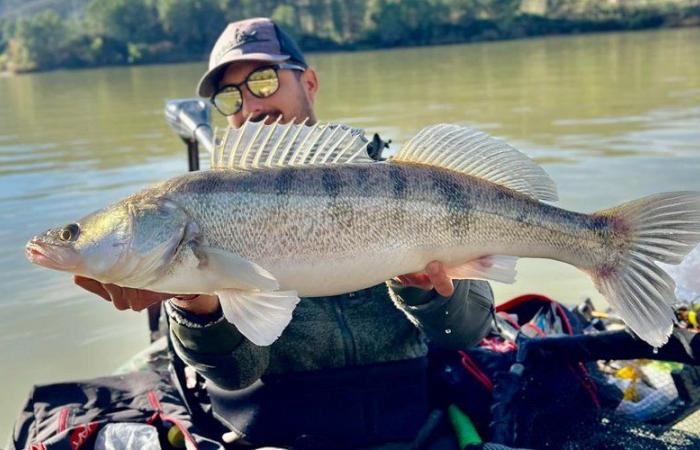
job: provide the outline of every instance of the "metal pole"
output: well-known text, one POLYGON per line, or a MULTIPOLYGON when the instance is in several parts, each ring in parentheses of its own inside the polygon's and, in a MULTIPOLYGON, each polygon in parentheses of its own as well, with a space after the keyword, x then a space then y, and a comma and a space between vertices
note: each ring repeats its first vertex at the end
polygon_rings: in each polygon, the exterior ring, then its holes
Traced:
POLYGON ((189 171, 191 172, 199 170, 199 145, 196 140, 192 139, 193 140, 184 140, 187 144, 188 160, 189 171))

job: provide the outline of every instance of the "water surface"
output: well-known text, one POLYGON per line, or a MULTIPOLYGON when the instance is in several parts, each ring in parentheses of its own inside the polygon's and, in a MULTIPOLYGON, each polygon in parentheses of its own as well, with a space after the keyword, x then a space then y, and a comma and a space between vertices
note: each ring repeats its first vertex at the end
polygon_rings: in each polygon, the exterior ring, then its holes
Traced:
MULTIPOLYGON (((700 56, 700 29, 621 33, 370 52, 309 55, 310 63, 318 70, 321 88, 316 111, 322 120, 346 122, 393 139, 393 151, 422 127, 440 121, 476 126, 502 138, 536 158, 553 177, 559 188, 561 206, 582 211, 592 211, 654 192, 681 189, 700 190, 700 56)), ((70 276, 32 266, 24 259, 24 243, 33 235, 49 227, 70 222, 148 184, 187 171, 185 149, 164 121, 163 106, 166 99, 192 96, 204 63, 59 72, 0 78, 0 289, 0 381, 0 441, 4 440, 32 384, 91 377, 108 374, 147 343, 146 314, 116 311, 110 304, 73 286, 70 276)), ((507 286, 493 284, 499 301, 526 292, 541 292, 571 304, 588 297, 600 300, 590 280, 577 270, 556 262, 520 261, 518 283, 507 286)))

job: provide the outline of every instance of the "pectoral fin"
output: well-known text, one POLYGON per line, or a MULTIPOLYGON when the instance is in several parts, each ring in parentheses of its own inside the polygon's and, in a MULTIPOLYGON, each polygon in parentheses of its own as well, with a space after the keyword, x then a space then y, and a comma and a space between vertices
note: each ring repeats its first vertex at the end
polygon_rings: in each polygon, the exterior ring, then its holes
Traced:
POLYGON ((235 288, 245 290, 250 290, 273 291, 279 288, 279 284, 273 275, 258 265, 235 254, 227 251, 212 247, 204 246, 200 246, 195 251, 200 261, 200 265, 207 270, 208 274, 216 278, 216 284, 228 288, 235 288))
POLYGON ((481 279, 501 282, 510 284, 515 282, 516 273, 515 266, 518 258, 513 256, 495 255, 489 255, 468 262, 459 266, 448 268, 446 271, 447 275, 456 279, 481 279))
POLYGON ((225 318, 234 325, 245 337, 257 346, 267 346, 272 344, 281 334, 291 320, 293 311, 300 299, 294 291, 267 292, 238 290, 234 289, 225 289, 217 292, 225 318))

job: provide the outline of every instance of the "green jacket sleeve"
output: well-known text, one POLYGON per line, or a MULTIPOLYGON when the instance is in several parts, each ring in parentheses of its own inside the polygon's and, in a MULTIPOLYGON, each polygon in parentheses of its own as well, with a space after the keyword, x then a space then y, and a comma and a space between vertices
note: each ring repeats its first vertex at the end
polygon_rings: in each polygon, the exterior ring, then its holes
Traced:
POLYGON ((191 316, 187 317, 177 308, 167 302, 166 309, 169 317, 170 335, 174 348, 179 357, 204 377, 221 387, 227 389, 238 389, 248 386, 260 378, 266 370, 269 363, 269 347, 258 347, 242 336, 235 326, 226 321, 220 313, 214 319, 203 325, 190 320, 191 316))
POLYGON ((392 297, 397 306, 404 311, 410 320, 420 328, 431 341, 441 347, 449 349, 463 349, 476 345, 481 339, 487 335, 492 326, 493 308, 493 293, 490 286, 487 282, 478 280, 455 280, 455 292, 449 297, 443 297, 433 290, 427 291, 417 288, 404 286, 393 280, 388 282, 392 297))

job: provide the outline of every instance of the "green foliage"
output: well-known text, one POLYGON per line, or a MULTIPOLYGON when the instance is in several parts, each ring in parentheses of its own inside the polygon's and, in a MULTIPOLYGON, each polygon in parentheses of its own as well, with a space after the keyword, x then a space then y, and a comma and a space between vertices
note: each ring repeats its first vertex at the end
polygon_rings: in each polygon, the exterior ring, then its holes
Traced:
POLYGON ((191 60, 204 58, 227 22, 258 16, 270 16, 296 38, 305 50, 347 49, 460 42, 548 34, 620 29, 635 29, 699 22, 700 16, 697 0, 646 0, 639 3, 629 0, 297 0, 0 0, 0 68, 19 71, 71 67, 191 60))
POLYGON ((69 42, 67 55, 63 63, 64 67, 76 67, 97 66, 119 64, 125 64, 129 62, 127 45, 122 42, 108 36, 100 36, 92 37, 85 35, 81 35, 76 37, 69 42))
POLYGON ((193 53, 199 55, 204 55, 213 44, 226 23, 219 4, 216 0, 157 0, 158 15, 169 40, 188 49, 193 53))
POLYGON ((6 30, 7 25, 9 22, 5 20, 0 19, 0 54, 4 52, 6 48, 10 35, 6 30))
POLYGON ((17 21, 13 36, 8 42, 7 65, 18 70, 34 70, 38 68, 54 68, 59 66, 65 57, 69 32, 64 23, 54 11, 45 11, 29 18, 22 18, 17 21))
POLYGON ((163 37, 162 29, 156 8, 146 0, 91 0, 86 9, 85 20, 88 28, 93 35, 110 37, 125 43, 146 42, 153 42, 163 37))
POLYGON ((298 20, 298 15, 295 7, 288 4, 277 5, 272 14, 271 17, 275 22, 286 30, 288 30, 292 33, 296 32, 300 27, 298 20))

